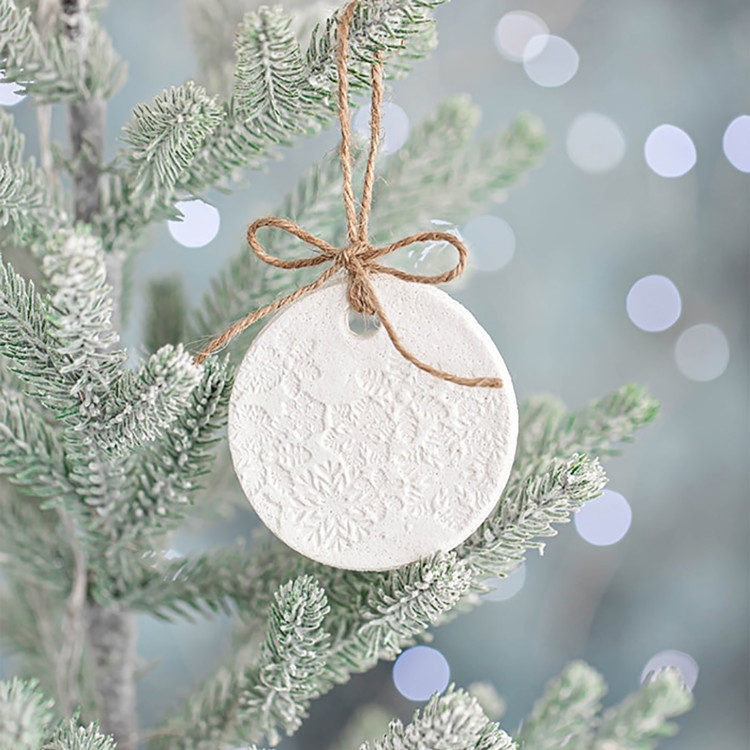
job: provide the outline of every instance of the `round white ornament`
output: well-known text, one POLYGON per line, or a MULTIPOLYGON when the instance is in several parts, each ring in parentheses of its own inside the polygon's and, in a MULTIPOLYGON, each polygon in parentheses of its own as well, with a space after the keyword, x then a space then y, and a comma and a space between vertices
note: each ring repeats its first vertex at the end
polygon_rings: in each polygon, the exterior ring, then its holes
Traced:
POLYGON ((337 278, 282 309, 255 338, 238 369, 229 405, 228 439, 234 466, 244 492, 267 527, 286 544, 310 558, 336 567, 359 570, 383 570, 407 564, 430 554, 455 547, 473 533, 494 508, 509 477, 516 446, 519 416, 512 383, 503 359, 488 334, 463 306, 436 288, 377 274, 371 278, 376 294, 405 347, 420 360, 445 371, 468 377, 501 377, 503 388, 470 387, 450 383, 417 368, 396 351, 382 325, 367 337, 350 331, 346 278, 337 278))

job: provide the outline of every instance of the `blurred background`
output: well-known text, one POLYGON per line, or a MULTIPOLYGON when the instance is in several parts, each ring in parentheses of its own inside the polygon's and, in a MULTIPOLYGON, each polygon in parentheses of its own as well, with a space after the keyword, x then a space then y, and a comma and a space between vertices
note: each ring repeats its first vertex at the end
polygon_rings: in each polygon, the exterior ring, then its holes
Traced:
MULTIPOLYGON (((483 606, 434 631, 430 648, 410 652, 395 666, 387 663, 316 703, 302 732, 282 747, 321 750, 333 743, 357 704, 376 702, 406 719, 428 694, 448 683, 490 682, 507 701, 502 722, 511 733, 550 679, 571 659, 584 658, 602 673, 610 685, 609 703, 637 688, 645 669, 674 662, 694 687, 696 706, 664 748, 729 750, 748 747, 749 525, 748 283, 750 170, 749 8, 742 0, 630 0, 514 0, 457 0, 437 10, 439 47, 389 90, 385 124, 388 150, 395 154, 410 130, 451 94, 466 93, 482 108, 481 134, 497 132, 522 110, 542 118, 550 143, 544 163, 502 202, 479 207, 472 221, 457 227, 472 249, 473 265, 464 281, 450 290, 490 332, 510 367, 519 399, 550 392, 575 408, 630 381, 643 383, 662 404, 661 416, 621 456, 606 462, 611 487, 526 564, 489 594, 483 606)), ((147 280, 178 272, 196 303, 212 276, 241 245, 247 222, 276 208, 303 172, 336 144, 336 133, 328 132, 302 142, 232 195, 211 194, 188 206, 183 224, 165 223, 150 232, 134 266, 132 306, 124 342, 137 350, 142 337, 147 280)), ((210 78, 194 48, 187 7, 176 0, 113 2, 102 14, 117 49, 130 63, 130 80, 111 102, 109 117, 110 156, 134 105, 187 78, 210 78)), ((172 626, 143 616, 140 625, 143 672, 139 697, 143 723, 151 727, 223 659, 230 645, 229 623, 221 619, 172 626)), ((230 519, 201 526, 174 539, 174 555, 226 543, 258 523, 242 500, 230 519)), ((5 85, 0 93, 33 143, 34 111, 5 85)), ((296 2, 308 21, 331 5, 296 2)), ((231 3, 205 1, 219 13, 231 3)))

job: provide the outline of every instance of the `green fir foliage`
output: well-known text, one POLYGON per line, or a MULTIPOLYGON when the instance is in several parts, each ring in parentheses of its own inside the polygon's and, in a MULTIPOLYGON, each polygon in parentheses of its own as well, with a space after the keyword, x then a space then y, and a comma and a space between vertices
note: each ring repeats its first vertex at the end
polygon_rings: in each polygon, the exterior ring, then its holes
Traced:
POLYGON ((677 726, 668 720, 689 711, 694 702, 692 693, 684 687, 680 673, 675 668, 668 668, 648 677, 640 689, 615 706, 605 712, 597 729, 594 741, 590 746, 591 750, 653 750, 663 738, 676 734, 677 726))
POLYGON ((124 139, 127 149, 129 180, 134 194, 132 200, 142 196, 148 209, 162 195, 171 197, 176 186, 186 176, 186 171, 192 160, 222 119, 222 113, 219 104, 201 87, 188 80, 184 85, 172 88, 155 97, 151 104, 140 104, 135 107, 133 121, 124 128, 124 139))
POLYGON ((109 35, 95 22, 87 22, 85 31, 86 47, 85 59, 81 58, 74 46, 58 27, 45 43, 34 25, 29 7, 20 8, 14 0, 0 0, 0 66, 5 80, 18 83, 25 93, 32 94, 39 103, 59 102, 98 96, 106 99, 113 95, 124 81, 125 68, 114 50, 109 35))
POLYGON ((15 678, 8 682, 0 682, 0 747, 4 750, 37 750, 46 737, 47 729, 53 718, 53 702, 42 695, 35 681, 25 681, 15 678))
POLYGON ((303 118, 313 112, 314 100, 305 73, 303 57, 299 45, 290 29, 292 18, 283 13, 280 7, 272 8, 261 7, 257 14, 248 13, 240 25, 235 42, 237 63, 234 102, 236 115, 264 124, 263 132, 267 134, 276 131, 283 137, 289 131, 288 122, 297 122, 301 130, 309 126, 303 118))
POLYGON ((33 159, 23 160, 25 138, 14 126, 12 116, 0 108, 0 233, 0 237, 4 237, 17 245, 26 245, 35 250, 44 245, 55 231, 65 225, 66 219, 57 195, 53 195, 42 171, 36 165, 33 159))
MULTIPOLYGON (((628 386, 573 413, 551 399, 534 399, 522 408, 519 448, 510 481, 496 508, 478 531, 457 548, 394 570, 376 573, 338 570, 307 560, 262 532, 252 544, 175 558, 166 554, 170 535, 187 519, 192 502, 216 499, 205 483, 226 421, 235 360, 216 356, 197 366, 181 339, 199 340, 309 279, 309 271, 290 272, 259 264, 244 248, 217 277, 203 303, 186 318, 179 282, 168 280, 152 287, 145 354, 132 364, 117 343, 121 290, 114 270, 149 223, 179 216, 174 203, 232 184, 247 168, 258 169, 286 146, 330 123, 336 112, 336 13, 299 40, 297 20, 279 8, 245 12, 235 33, 231 83, 206 89, 190 80, 136 106, 113 163, 103 166, 84 148, 59 166, 76 174, 93 168, 101 187, 91 224, 73 225, 65 207, 74 204, 24 153, 24 141, 9 114, 0 111, 0 248, 25 248, 37 263, 42 281, 36 285, 0 258, 0 474, 13 485, 0 484, 0 557, 6 582, 0 603, 0 629, 5 647, 19 658, 20 672, 38 680, 0 683, 0 750, 115 750, 114 740, 80 719, 75 706, 91 712, 95 672, 86 642, 86 608, 106 608, 112 619, 138 611, 169 620, 219 612, 235 616, 235 649, 230 661, 188 699, 182 715, 167 720, 149 742, 154 750, 225 750, 257 741, 275 744, 298 729, 314 699, 425 637, 428 629, 479 603, 486 578, 506 575, 607 483, 598 457, 613 453, 656 415, 657 405, 639 386, 628 386), (55 696, 60 719, 43 692, 55 696)), ((600 716, 604 682, 590 667, 576 661, 551 683, 514 740, 489 718, 472 695, 452 688, 431 700, 407 726, 394 720, 383 737, 361 745, 366 750, 552 750, 648 750, 675 729, 668 720, 690 708, 692 698, 673 671, 655 674, 635 693, 600 716)), ((445 100, 398 153, 380 164, 372 212, 373 242, 382 243, 442 220, 456 226, 516 184, 540 160, 546 141, 537 119, 523 114, 497 135, 476 139, 479 111, 467 98, 445 100)), ((28 3, 0 0, 0 68, 39 104, 73 101, 81 110, 112 95, 124 70, 106 34, 79 4, 47 34, 38 32, 28 3), (66 19, 81 24, 72 35, 61 28, 66 19)), ((388 75, 400 75, 436 44, 432 9, 443 0, 362 0, 352 19, 349 70, 354 97, 369 84, 369 63, 385 52, 388 75)), ((332 152, 304 176, 278 211, 334 244, 342 243, 345 231, 338 155, 332 152)), ((262 237, 270 253, 287 259, 307 251, 278 231, 262 237)), ((221 0, 221 17, 236 17, 241 1, 221 0)), ((355 144, 355 179, 362 180, 362 153, 355 144)))
POLYGON ((265 637, 257 664, 246 650, 235 655, 229 668, 222 670, 213 680, 209 681, 191 703, 184 718, 165 730, 167 740, 157 739, 152 747, 162 750, 213 750, 235 744, 246 744, 265 736, 274 745, 286 734, 292 734, 304 718, 309 701, 320 693, 318 678, 323 668, 328 649, 329 636, 323 627, 323 621, 328 609, 325 593, 311 577, 300 577, 282 586, 276 593, 269 613, 265 637))
POLYGON ((361 750, 421 750, 426 747, 432 750, 516 750, 516 744, 498 725, 488 720, 476 699, 462 690, 455 690, 451 685, 443 695, 434 695, 422 710, 416 712, 410 724, 405 726, 398 720, 392 721, 384 737, 372 743, 367 742, 362 745, 361 750))
POLYGON ((97 724, 80 725, 74 718, 60 723, 53 735, 46 741, 40 750, 116 750, 116 745, 112 737, 101 733, 97 724))
POLYGON ((596 717, 601 709, 601 701, 606 693, 606 686, 602 677, 588 665, 582 662, 571 662, 562 673, 548 684, 543 695, 536 703, 531 713, 525 720, 517 738, 523 750, 557 750, 564 741, 574 750, 591 747, 596 717))

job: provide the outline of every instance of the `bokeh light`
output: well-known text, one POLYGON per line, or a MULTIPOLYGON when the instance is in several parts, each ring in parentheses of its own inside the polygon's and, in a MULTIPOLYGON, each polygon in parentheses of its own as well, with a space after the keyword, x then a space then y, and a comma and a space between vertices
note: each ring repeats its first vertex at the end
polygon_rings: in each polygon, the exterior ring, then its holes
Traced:
POLYGON ((521 563, 517 568, 504 578, 490 578, 483 581, 484 584, 492 587, 492 590, 482 595, 482 599, 495 602, 508 600, 520 592, 524 586, 526 578, 526 568, 525 563, 521 563))
POLYGON ((219 230, 220 224, 220 214, 216 208, 200 200, 180 201, 175 204, 176 208, 182 213, 183 217, 181 221, 167 221, 169 231, 174 240, 185 247, 196 248, 205 246, 215 238, 219 230))
POLYGON ((723 150, 726 157, 733 166, 740 171, 746 172, 750 172, 750 115, 741 115, 733 120, 726 129, 723 138, 723 150))
POLYGON ((468 264, 477 270, 484 271, 494 271, 502 268, 509 263, 513 256, 515 249, 515 236, 511 227, 504 219, 493 215, 480 215, 470 220, 461 230, 461 236, 469 249, 468 264))
POLYGON ((649 332, 657 332, 667 330, 677 321, 681 313, 681 299, 678 289, 670 279, 661 275, 649 275, 635 282, 628 293, 626 300, 626 306, 628 317, 640 329, 649 332))
POLYGON ((0 106, 12 107, 25 99, 27 95, 18 92, 22 90, 15 82, 5 82, 3 79, 3 74, 0 70, 0 106))
POLYGON ((572 163, 586 173, 600 173, 612 170, 622 161, 626 148, 624 136, 618 125, 611 119, 605 115, 593 112, 585 112, 574 120, 567 134, 567 151, 572 163))
POLYGON ((653 130, 649 135, 645 143, 644 152, 647 164, 655 173, 663 177, 672 178, 682 176, 692 169, 697 160, 697 152, 692 140, 686 132, 672 124, 662 124, 653 130))
POLYGON ((675 345, 675 358, 678 369, 686 377, 692 380, 702 382, 714 380, 723 374, 729 362, 730 349, 728 341, 724 333, 716 326, 709 324, 699 324, 691 327, 682 332, 675 345))
MULTIPOLYGON (((397 104, 390 102, 386 102, 382 104, 381 115, 381 138, 379 153, 386 155, 394 153, 400 149, 407 141, 410 127, 409 119, 405 111, 397 104)), ((353 129, 366 139, 370 138, 370 106, 367 105, 357 110, 353 119, 353 129)))
POLYGON ((632 511, 626 499, 619 493, 609 490, 604 490, 601 496, 586 503, 574 516, 575 527, 581 537, 590 544, 597 546, 609 546, 621 540, 629 530, 632 518, 632 511))
POLYGON ((524 58, 524 51, 529 41, 536 36, 547 37, 549 29, 546 24, 538 15, 525 11, 511 11, 502 16, 495 28, 494 37, 495 46, 502 56, 513 62, 521 62, 524 58))
POLYGON ((643 684, 652 674, 668 667, 672 667, 678 670, 685 686, 688 690, 692 690, 696 684, 699 672, 699 668, 697 663, 693 657, 686 653, 678 650, 669 649, 657 653, 647 662, 642 671, 640 682, 643 684))
POLYGON ((406 698, 413 701, 423 701, 428 699, 436 692, 441 692, 447 687, 450 677, 450 670, 447 660, 438 650, 425 646, 416 646, 405 651, 398 657, 393 668, 393 679, 396 689, 406 698))
POLYGON ((538 35, 531 38, 524 49, 523 63, 525 71, 531 80, 543 87, 559 87, 570 81, 578 70, 579 62, 579 55, 573 46, 566 40, 560 37, 552 35, 538 35))

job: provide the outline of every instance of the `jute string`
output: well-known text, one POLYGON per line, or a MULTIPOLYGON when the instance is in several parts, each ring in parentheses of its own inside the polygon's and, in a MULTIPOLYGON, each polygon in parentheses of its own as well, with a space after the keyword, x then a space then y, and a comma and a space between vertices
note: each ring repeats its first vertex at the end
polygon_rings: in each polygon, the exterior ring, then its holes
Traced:
POLYGON ((353 184, 348 72, 347 68, 349 25, 360 0, 352 0, 338 17, 337 37, 338 113, 341 135, 340 160, 343 177, 343 199, 347 223, 347 244, 339 249, 306 231, 294 222, 280 217, 267 217, 256 220, 248 227, 247 240, 255 255, 267 264, 284 269, 297 269, 331 263, 317 279, 238 320, 217 336, 194 358, 198 365, 251 325, 320 287, 341 270, 346 272, 348 280, 348 298, 351 308, 364 315, 376 315, 396 350, 416 367, 440 379, 460 385, 479 387, 502 388, 502 379, 495 377, 463 377, 441 370, 421 361, 404 346, 376 295, 370 276, 375 273, 386 274, 406 281, 427 284, 438 284, 454 280, 464 271, 468 252, 462 241, 452 234, 435 231, 416 233, 383 247, 374 247, 367 236, 375 176, 375 164, 380 138, 383 85, 382 59, 379 53, 371 69, 370 143, 359 213, 357 213, 353 184), (414 243, 442 240, 450 244, 457 250, 458 258, 455 267, 441 274, 431 276, 409 273, 378 263, 377 259, 414 243), (258 229, 271 227, 285 231, 317 249, 319 253, 312 257, 288 260, 269 255, 257 240, 258 229))

